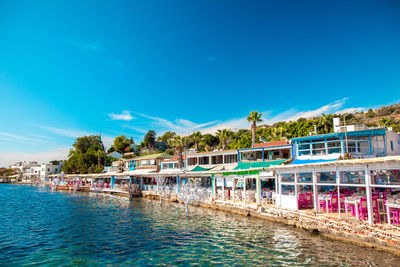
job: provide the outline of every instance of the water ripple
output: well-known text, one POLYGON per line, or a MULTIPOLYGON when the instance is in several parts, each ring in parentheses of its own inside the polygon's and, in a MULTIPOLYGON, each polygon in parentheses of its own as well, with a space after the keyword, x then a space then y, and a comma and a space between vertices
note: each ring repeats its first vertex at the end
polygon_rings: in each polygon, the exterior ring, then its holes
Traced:
POLYGON ((151 265, 232 265, 313 266, 317 265, 330 266, 400 266, 400 258, 381 251, 336 242, 292 228, 256 219, 198 208, 190 208, 190 217, 186 219, 184 207, 179 204, 168 203, 161 206, 158 201, 144 200, 136 200, 131 203, 125 198, 92 194, 52 192, 36 189, 28 186, 0 185, 0 202, 3 206, 0 210, 0 265, 45 265, 58 266, 151 265))

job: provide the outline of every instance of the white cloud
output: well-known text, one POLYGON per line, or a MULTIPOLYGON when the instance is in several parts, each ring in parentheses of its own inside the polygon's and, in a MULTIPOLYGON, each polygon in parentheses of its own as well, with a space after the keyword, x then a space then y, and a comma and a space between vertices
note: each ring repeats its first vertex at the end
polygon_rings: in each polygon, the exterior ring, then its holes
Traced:
POLYGON ((47 142, 47 140, 39 139, 40 138, 35 138, 24 136, 8 133, 4 132, 0 132, 0 137, 4 140, 6 140, 15 141, 15 140, 27 142, 47 142))
POLYGON ((179 134, 183 135, 188 134, 192 132, 200 130, 207 126, 217 123, 219 121, 213 121, 200 124, 195 123, 185 119, 177 119, 173 122, 160 117, 156 117, 150 116, 145 114, 137 113, 139 115, 146 118, 151 120, 151 124, 150 122, 151 127, 155 127, 160 129, 162 131, 173 131, 179 134))
POLYGON ((347 108, 334 112, 337 114, 352 113, 354 113, 367 110, 367 108, 363 108, 361 107, 357 108, 351 107, 353 108, 347 108))
POLYGON ((43 129, 47 130, 50 132, 60 135, 64 136, 69 137, 75 138, 81 136, 90 135, 90 133, 83 131, 72 129, 64 129, 52 127, 39 125, 34 125, 36 126, 43 129))
POLYGON ((122 124, 122 127, 133 130, 134 131, 145 134, 149 131, 148 130, 139 128, 132 126, 124 124, 123 126, 122 124))
POLYGON ((51 151, 32 153, 16 152, 0 153, 0 166, 5 167, 6 167, 16 162, 21 161, 36 161, 39 163, 47 163, 52 160, 62 160, 66 159, 69 151, 69 148, 64 147, 60 147, 56 149, 51 151))
POLYGON ((113 120, 120 120, 129 121, 133 119, 135 119, 132 115, 131 117, 130 111, 122 111, 122 113, 120 114, 111 113, 107 115, 113 120))
MULTIPOLYGON (((365 108, 357 108, 341 109, 347 100, 347 98, 343 98, 345 99, 338 100, 313 110, 303 111, 297 111, 294 109, 290 109, 279 114, 272 116, 268 116, 269 112, 267 111, 263 112, 263 120, 262 124, 272 124, 281 121, 293 121, 303 117, 304 118, 310 118, 314 117, 319 116, 323 113, 327 114, 331 113, 346 112, 353 112, 362 110, 365 108)), ((233 130, 244 129, 250 129, 250 124, 244 116, 243 118, 239 118, 233 119, 205 128, 200 131, 203 133, 215 133, 219 129, 229 129, 233 130)))

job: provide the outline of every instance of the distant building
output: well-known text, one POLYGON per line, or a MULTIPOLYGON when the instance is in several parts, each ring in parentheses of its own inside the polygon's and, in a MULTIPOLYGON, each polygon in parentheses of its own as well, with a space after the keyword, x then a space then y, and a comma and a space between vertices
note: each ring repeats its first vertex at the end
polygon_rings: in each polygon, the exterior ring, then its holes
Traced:
POLYGON ((122 157, 122 153, 121 153, 117 151, 114 151, 109 153, 106 155, 119 159, 122 157))

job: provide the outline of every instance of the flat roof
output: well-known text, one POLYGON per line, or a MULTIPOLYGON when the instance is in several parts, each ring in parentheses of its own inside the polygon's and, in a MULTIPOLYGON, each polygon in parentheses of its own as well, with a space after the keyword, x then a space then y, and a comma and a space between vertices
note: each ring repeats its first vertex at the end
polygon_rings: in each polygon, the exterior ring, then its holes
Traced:
POLYGON ((360 136, 381 135, 385 135, 386 133, 386 129, 382 128, 380 129, 372 129, 356 131, 342 132, 333 133, 316 135, 311 135, 309 136, 292 138, 292 141, 296 142, 297 141, 312 140, 330 138, 338 138, 346 136, 344 135, 351 136, 360 136))

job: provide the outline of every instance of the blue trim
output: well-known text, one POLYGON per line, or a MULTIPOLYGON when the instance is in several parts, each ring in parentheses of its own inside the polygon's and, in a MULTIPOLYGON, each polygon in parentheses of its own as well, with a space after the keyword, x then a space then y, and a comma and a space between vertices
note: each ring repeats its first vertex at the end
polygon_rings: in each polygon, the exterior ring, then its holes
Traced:
POLYGON ((114 188, 115 178, 114 176, 111 176, 111 188, 114 188))
POLYGON ((247 148, 239 149, 237 150, 243 152, 247 151, 256 150, 256 151, 261 150, 272 150, 278 148, 290 148, 293 146, 290 144, 282 146, 265 147, 251 148, 247 148))
POLYGON ((240 162, 240 154, 239 150, 240 152, 239 148, 237 151, 237 155, 238 159, 237 157, 237 162, 240 162))
POLYGON ((309 159, 305 160, 298 159, 294 160, 291 164, 290 162, 290 165, 309 164, 313 163, 317 163, 330 162, 338 160, 336 159, 331 159, 327 160, 321 159, 309 159))
POLYGON ((369 155, 372 155, 372 140, 370 135, 369 138, 369 155))
POLYGON ((386 137, 384 134, 383 138, 384 140, 383 144, 384 142, 384 154, 386 155, 387 154, 387 150, 386 147, 387 149, 386 142, 386 137))
POLYGON ((180 193, 180 178, 178 174, 177 179, 177 192, 180 193))
MULTIPOLYGON (((320 140, 326 138, 339 138, 345 136, 345 132, 341 132, 339 133, 335 133, 320 135, 315 135, 311 136, 303 137, 292 138, 292 141, 296 143, 300 141, 315 140, 320 140)), ((347 136, 360 136, 379 135, 383 135, 383 137, 386 133, 386 129, 373 129, 369 130, 355 131, 347 132, 347 136)))
POLYGON ((265 160, 264 149, 263 147, 262 152, 262 161, 264 161, 265 160))

